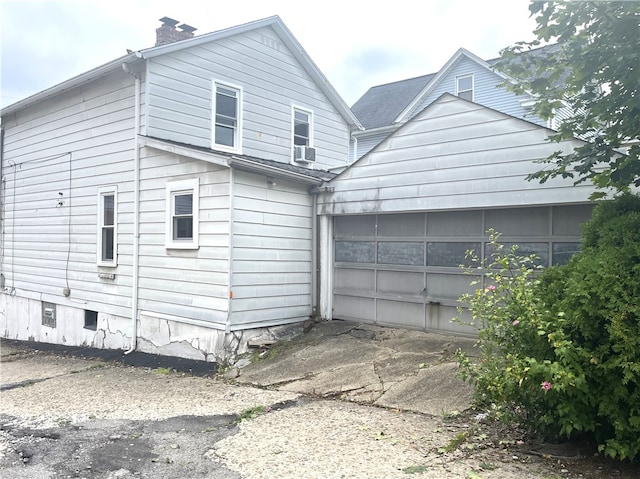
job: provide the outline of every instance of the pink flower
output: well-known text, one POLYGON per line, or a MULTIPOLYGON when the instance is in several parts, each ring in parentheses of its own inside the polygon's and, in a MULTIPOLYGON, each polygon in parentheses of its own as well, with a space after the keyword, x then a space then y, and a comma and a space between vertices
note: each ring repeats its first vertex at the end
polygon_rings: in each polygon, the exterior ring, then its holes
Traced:
POLYGON ((519 320, 514 320, 512 323, 513 326, 517 326, 520 322, 519 320))
POLYGON ((494 292, 496 290, 496 286, 494 285, 490 285, 486 287, 485 291, 488 292, 494 292))
POLYGON ((541 388, 545 391, 547 391, 551 389, 552 388, 552 384, 549 382, 548 381, 544 381, 541 385, 541 388))
POLYGON ((265 408, 265 412, 268 413, 272 411, 270 410, 272 410, 270 406, 266 406, 265 408))

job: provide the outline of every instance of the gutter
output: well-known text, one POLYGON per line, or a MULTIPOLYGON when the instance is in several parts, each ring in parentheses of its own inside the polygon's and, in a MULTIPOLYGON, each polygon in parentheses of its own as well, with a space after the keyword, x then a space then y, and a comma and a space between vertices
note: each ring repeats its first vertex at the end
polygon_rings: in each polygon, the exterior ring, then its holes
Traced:
POLYGON ((251 172, 255 172, 262 173, 266 175, 286 179, 311 185, 319 186, 325 182, 325 180, 290 171, 288 171, 273 167, 268 165, 260 164, 234 156, 230 158, 228 162, 229 166, 251 172))
POLYGON ((134 182, 134 210, 133 224, 134 228, 133 237, 132 293, 131 318, 132 319, 131 330, 131 341, 130 348, 124 354, 129 354, 136 350, 138 330, 137 326, 138 314, 138 295, 139 273, 139 222, 140 206, 139 202, 140 192, 140 142, 139 138, 140 128, 140 115, 141 83, 140 76, 130 70, 126 63, 122 63, 122 68, 125 72, 130 74, 135 78, 134 85, 134 182))

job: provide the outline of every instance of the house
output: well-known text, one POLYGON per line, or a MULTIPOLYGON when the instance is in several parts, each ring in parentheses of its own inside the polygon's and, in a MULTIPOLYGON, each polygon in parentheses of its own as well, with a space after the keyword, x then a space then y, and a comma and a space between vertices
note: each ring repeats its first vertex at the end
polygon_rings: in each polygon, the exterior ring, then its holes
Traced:
POLYGON ((451 319, 458 316, 459 297, 479 287, 470 285, 473 279, 461 265, 472 266, 465 255, 470 249, 483 258, 489 255, 487 230, 492 229, 502 234, 500 241, 506 245, 517 244, 521 254, 536 254, 543 265, 563 264, 580 248, 581 224, 590 218, 592 206, 587 198, 595 189, 589 184, 574 186, 572 180, 554 179, 543 184, 525 181, 525 177, 538 166, 533 163, 560 149, 566 153, 582 143, 579 139, 552 144, 546 140, 552 131, 540 125, 448 93, 443 94, 392 132, 379 144, 335 178, 328 181, 317 201, 320 221, 320 312, 322 317, 348 319, 382 325, 405 327, 460 334, 476 334, 475 330, 451 319))
MULTIPOLYGON (((371 87, 351 108, 361 122, 364 130, 354 132, 350 155, 353 160, 360 158, 390 134, 438 98, 444 93, 449 93, 502 112, 544 126, 555 129, 559 121, 571 114, 569 106, 565 105, 557 110, 552 120, 546 121, 536 115, 531 109, 534 98, 528 94, 517 95, 507 90, 502 84, 514 81, 495 67, 498 59, 485 61, 466 49, 460 48, 438 72, 404 80, 371 87)), ((520 55, 551 55, 557 46, 551 45, 526 52, 520 55)))
POLYGON ((461 50, 436 74, 372 88, 350 110, 277 16, 195 37, 194 28, 164 17, 154 47, 129 54, 2 109, 2 258, 0 284, 0 337, 141 351, 216 361, 231 361, 254 339, 270 337, 312 316, 465 334, 474 332, 452 321, 461 292, 469 291, 470 278, 459 268, 469 248, 486 255, 487 229, 493 227, 526 252, 536 252, 545 264, 563 263, 580 245, 580 224, 590 216, 590 186, 573 187, 570 180, 555 179, 542 185, 523 180, 552 150, 574 148, 578 140, 549 144, 549 125, 529 113, 531 98, 495 88, 503 78, 469 51, 461 50))
POLYGON ((155 47, 133 52, 2 109, 2 194, 3 218, 0 335, 5 338, 142 351, 214 361, 232 359, 251 339, 313 316, 316 294, 316 230, 313 189, 334 176, 329 169, 348 165, 348 146, 352 131, 361 128, 356 118, 278 16, 195 37, 194 28, 165 17, 155 47))

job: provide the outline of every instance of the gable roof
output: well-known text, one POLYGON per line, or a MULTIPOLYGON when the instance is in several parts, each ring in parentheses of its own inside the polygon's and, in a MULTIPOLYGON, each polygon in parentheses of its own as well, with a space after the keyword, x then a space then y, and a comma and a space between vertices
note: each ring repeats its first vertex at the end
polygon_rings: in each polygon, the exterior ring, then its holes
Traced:
MULTIPOLYGON (((344 170, 338 173, 336 177, 331 181, 340 179, 349 174, 351 170, 369 162, 372 155, 378 154, 379 151, 385 151, 388 147, 388 142, 403 135, 406 130, 412 127, 413 123, 420 120, 423 116, 428 115, 440 105, 445 104, 453 105, 457 103, 461 105, 472 105, 479 111, 485 111, 507 119, 513 119, 522 124, 529 125, 534 129, 547 132, 547 134, 551 134, 553 130, 522 118, 516 117, 503 112, 459 97, 450 93, 446 92, 442 94, 431 103, 425 106, 422 110, 405 122, 400 125, 383 140, 378 143, 370 150, 351 164, 344 170)), ((576 138, 575 141, 584 141, 576 138)))
POLYGON ((366 129, 378 128, 392 124, 399 115, 411 102, 422 89, 428 84, 435 74, 428 74, 422 76, 372 87, 352 106, 352 110, 366 129))
POLYGON ((479 57, 464 48, 460 48, 447 62, 423 89, 413 100, 400 114, 395 122, 403 122, 409 119, 426 96, 430 94, 446 76, 455 65, 464 58, 468 59, 487 69, 492 71, 504 79, 508 79, 508 77, 498 71, 492 69, 490 65, 479 57))
POLYGON ((348 124, 357 129, 362 129, 361 124, 348 106, 322 73, 280 18, 279 16, 272 16, 266 18, 176 42, 164 45, 152 47, 133 52, 28 97, 4 108, 0 113, 3 116, 14 112, 99 78, 107 74, 122 68, 124 64, 131 65, 144 60, 206 43, 215 41, 261 28, 269 27, 273 29, 304 69, 323 92, 348 124))
MULTIPOLYGON (((427 95, 433 91, 448 73, 461 59, 466 58, 491 71, 507 81, 514 81, 508 76, 493 67, 502 59, 499 57, 485 61, 465 48, 460 48, 445 64, 438 72, 417 77, 372 87, 353 105, 352 109, 363 125, 367 129, 383 128, 398 123, 403 123, 411 117, 427 95)), ((520 53, 519 55, 543 55, 553 54, 557 49, 557 45, 548 45, 520 53)))

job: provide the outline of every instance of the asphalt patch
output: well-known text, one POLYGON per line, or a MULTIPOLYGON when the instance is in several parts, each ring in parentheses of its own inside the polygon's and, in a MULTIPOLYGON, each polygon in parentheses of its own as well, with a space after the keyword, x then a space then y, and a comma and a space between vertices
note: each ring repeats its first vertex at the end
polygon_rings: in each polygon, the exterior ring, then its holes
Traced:
POLYGON ((20 349, 72 357, 91 359, 99 359, 106 362, 138 367, 142 367, 154 369, 165 368, 198 376, 210 376, 216 374, 218 367, 218 363, 145 353, 136 351, 126 354, 122 350, 102 349, 87 347, 78 347, 31 341, 22 341, 3 339, 2 342, 20 349))

